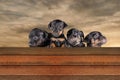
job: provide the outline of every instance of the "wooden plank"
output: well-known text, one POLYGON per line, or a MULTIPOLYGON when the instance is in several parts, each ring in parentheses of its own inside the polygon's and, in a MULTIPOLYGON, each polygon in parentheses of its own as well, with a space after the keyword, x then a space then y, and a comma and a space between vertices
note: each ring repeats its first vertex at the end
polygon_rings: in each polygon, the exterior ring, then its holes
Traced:
POLYGON ((0 75, 120 75, 120 66, 0 66, 0 75))
POLYGON ((0 75, 48 75, 52 76, 56 75, 60 76, 61 75, 71 75, 69 76, 76 75, 120 75, 120 57, 119 52, 120 54, 120 48, 74 48, 70 49, 66 48, 56 48, 52 49, 46 48, 0 48, 0 75))
POLYGON ((33 55, 31 56, 35 55, 39 55, 43 56, 41 55, 48 56, 54 56, 52 55, 56 56, 54 55, 59 56, 63 56, 61 55, 66 56, 64 55, 68 56, 72 56, 87 55, 119 55, 120 53, 120 48, 6 48, 2 47, 4 48, 0 48, 0 55, 11 55, 9 56, 14 55, 33 55))
POLYGON ((85 55, 77 56, 33 56, 35 55, 31 56, 28 55, 24 56, 16 55, 10 56, 4 55, 6 56, 0 56, 0 65, 39 65, 37 66, 42 65, 116 65, 120 66, 120 56, 111 56, 104 55, 102 56, 96 55, 88 56, 90 55, 86 56, 87 55, 83 56, 85 55))
POLYGON ((1 75, 0 78, 0 80, 119 80, 120 78, 120 76, 118 75, 70 75, 72 76, 68 75, 62 75, 58 76, 57 74, 57 76, 55 75, 51 76, 47 75, 1 75))

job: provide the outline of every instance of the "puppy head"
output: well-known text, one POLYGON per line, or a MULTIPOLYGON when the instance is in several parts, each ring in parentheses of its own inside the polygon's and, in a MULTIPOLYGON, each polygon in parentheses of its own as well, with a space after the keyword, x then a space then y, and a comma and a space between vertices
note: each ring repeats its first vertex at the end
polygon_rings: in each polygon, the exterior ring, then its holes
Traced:
POLYGON ((53 36, 58 37, 62 34, 65 27, 67 27, 67 25, 64 21, 57 19, 52 21, 48 24, 48 28, 52 31, 53 36))
POLYGON ((91 42, 94 44, 91 46, 95 47, 93 46, 97 47, 100 47, 107 42, 107 40, 105 36, 100 36, 99 38, 91 42))
POLYGON ((84 33, 83 32, 78 30, 74 28, 70 29, 67 33, 67 41, 74 46, 75 46, 79 44, 83 41, 84 37, 84 33))
POLYGON ((90 33, 85 37, 85 42, 90 45, 87 46, 92 47, 100 47, 107 42, 107 41, 106 37, 101 34, 103 33, 96 31, 94 31, 90 33))
POLYGON ((48 33, 47 32, 37 28, 36 28, 32 29, 32 30, 29 35, 29 41, 30 39, 29 44, 29 46, 32 47, 36 47, 42 45, 45 40, 47 39, 48 35, 48 33))

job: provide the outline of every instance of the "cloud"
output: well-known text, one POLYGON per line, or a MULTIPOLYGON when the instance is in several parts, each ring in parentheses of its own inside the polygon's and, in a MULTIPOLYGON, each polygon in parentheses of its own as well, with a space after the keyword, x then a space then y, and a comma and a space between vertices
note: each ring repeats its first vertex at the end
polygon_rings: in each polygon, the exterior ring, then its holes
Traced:
MULTIPOLYGON (((38 24, 40 25, 26 25, 28 26, 24 25, 20 25, 15 27, 11 27, 10 30, 13 31, 14 31, 18 34, 24 34, 28 33, 34 28, 39 28, 43 30, 47 30, 48 32, 48 29, 46 25, 42 25, 38 24)), ((14 24, 13 26, 15 26, 14 24)))
POLYGON ((120 5, 120 0, 76 0, 70 5, 70 9, 72 9, 78 12, 87 12, 89 16, 111 16, 117 12, 120 11, 120 10, 119 6, 120 7, 119 3, 120 5))
POLYGON ((27 43, 27 37, 29 33, 32 29, 36 27, 45 30, 49 31, 47 27, 48 23, 54 19, 60 19, 64 21, 69 25, 65 30, 65 32, 71 28, 76 28, 80 30, 83 30, 85 34, 86 34, 92 31, 96 30, 100 31, 105 34, 106 37, 108 37, 109 41, 107 45, 104 45, 108 47, 113 45, 114 44, 120 43, 118 36, 119 38, 120 20, 120 0, 0 0, 0 34, 1 32, 0 39, 0 47, 2 43, 3 45, 7 44, 5 42, 11 43, 12 46, 26 46, 22 44, 21 45, 21 41, 26 41, 27 43), (6 39, 3 41, 2 42, 4 35, 7 38, 9 37, 9 39, 6 39), (20 44, 15 44, 18 43, 20 44), (112 29, 112 33, 111 31, 112 29), (113 37, 114 35, 114 39, 113 37))

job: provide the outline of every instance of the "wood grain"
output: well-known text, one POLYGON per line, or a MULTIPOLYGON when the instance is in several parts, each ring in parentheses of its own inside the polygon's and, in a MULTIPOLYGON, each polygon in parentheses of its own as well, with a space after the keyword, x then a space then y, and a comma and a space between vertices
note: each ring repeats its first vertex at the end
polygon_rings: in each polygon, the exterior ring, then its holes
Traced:
POLYGON ((3 65, 24 65, 22 66, 26 65, 24 66, 29 65, 39 65, 37 66, 44 65, 63 65, 61 66, 68 65, 79 65, 83 66, 82 65, 84 66, 87 65, 85 66, 90 65, 116 65, 120 66, 120 56, 109 56, 105 55, 101 56, 97 55, 99 56, 95 55, 89 56, 90 55, 86 56, 88 55, 74 56, 36 56, 32 55, 34 56, 28 56, 30 55, 24 56, 14 55, 12 56, 0 56, 0 63, 1 67, 3 65))
POLYGON ((120 75, 120 66, 0 66, 0 75, 120 75))
POLYGON ((120 75, 120 57, 119 52, 120 54, 120 48, 70 48, 56 48, 52 49, 46 48, 0 48, 0 75, 48 75, 52 76, 55 75, 120 75))
POLYGON ((57 56, 63 56, 61 55, 66 56, 64 55, 68 56, 72 56, 87 55, 108 55, 106 54, 111 55, 119 55, 120 53, 120 49, 119 47, 113 48, 112 47, 106 48, 34 48, 20 47, 22 48, 16 47, 17 48, 11 47, 12 48, 8 47, 1 47, 0 50, 0 55, 11 55, 9 56, 14 55, 33 55, 31 56, 35 55, 39 55, 43 56, 41 55, 50 56, 54 56, 52 55, 57 56))
POLYGON ((0 80, 119 80, 120 78, 120 76, 118 75, 70 75, 72 76, 66 75, 60 75, 62 76, 58 75, 60 76, 56 75, 58 76, 54 75, 53 76, 49 75, 44 75, 46 76, 42 75, 1 75, 0 78, 0 80))

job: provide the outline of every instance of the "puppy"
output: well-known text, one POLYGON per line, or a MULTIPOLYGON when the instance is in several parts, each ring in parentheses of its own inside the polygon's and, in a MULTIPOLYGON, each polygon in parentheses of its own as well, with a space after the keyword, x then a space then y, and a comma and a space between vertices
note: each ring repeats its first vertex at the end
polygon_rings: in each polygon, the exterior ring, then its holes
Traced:
POLYGON ((46 47, 50 45, 50 40, 48 35, 50 34, 48 33, 47 32, 37 28, 35 28, 33 29, 32 30, 29 35, 29 46, 32 47, 46 47))
POLYGON ((74 28, 70 29, 67 33, 66 45, 65 43, 66 47, 85 47, 85 44, 83 43, 84 37, 84 35, 83 31, 79 31, 80 30, 74 28))
POLYGON ((100 47, 107 42, 107 40, 105 36, 103 36, 101 32, 97 31, 94 31, 90 33, 85 37, 84 41, 87 43, 88 48, 89 47, 100 47))
POLYGON ((51 30, 51 43, 50 47, 64 47, 65 39, 66 41, 64 34, 64 29, 65 27, 66 29, 67 25, 64 21, 57 19, 52 21, 48 24, 48 28, 51 30))

